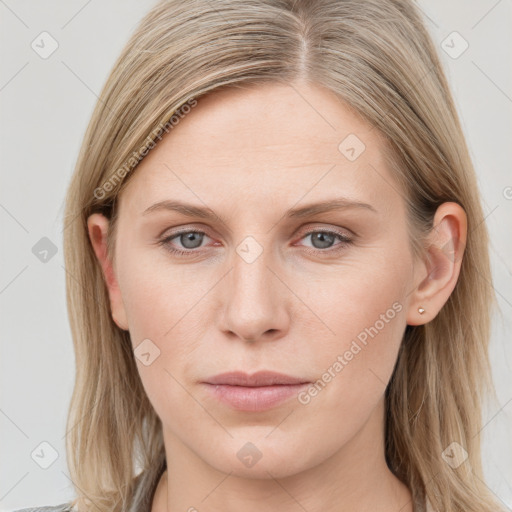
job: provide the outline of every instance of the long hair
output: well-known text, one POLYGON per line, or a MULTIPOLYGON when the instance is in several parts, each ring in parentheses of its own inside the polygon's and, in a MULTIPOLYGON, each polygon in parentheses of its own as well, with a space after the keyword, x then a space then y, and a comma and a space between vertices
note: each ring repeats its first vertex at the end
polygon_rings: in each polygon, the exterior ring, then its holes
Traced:
POLYGON ((383 135, 393 174, 406 192, 411 245, 416 254, 425 254, 424 238, 432 226, 435 209, 446 200, 461 204, 468 219, 468 235, 459 278, 452 295, 434 319, 422 326, 407 326, 391 380, 386 390, 385 458, 391 471, 408 486, 419 511, 428 499, 435 509, 444 512, 495 512, 500 509, 483 482, 480 447, 483 399, 493 391, 488 354, 492 308, 495 304, 488 252, 488 238, 474 170, 444 71, 418 8, 411 0, 166 0, 158 2, 139 24, 112 69, 90 120, 67 193, 64 239, 68 309, 76 357, 76 379, 67 420, 67 461, 81 510, 122 511, 129 504, 137 470, 160 467, 164 450, 162 425, 144 391, 138 372, 128 332, 118 328, 111 317, 107 287, 87 233, 87 217, 99 211, 111 219, 108 242, 108 254, 114 259, 117 196, 134 173, 143 156, 207 94, 226 88, 246 88, 265 83, 293 84, 303 81, 323 86, 336 95, 383 135), (445 452, 454 442, 467 452, 467 460, 456 469, 446 462, 445 452))

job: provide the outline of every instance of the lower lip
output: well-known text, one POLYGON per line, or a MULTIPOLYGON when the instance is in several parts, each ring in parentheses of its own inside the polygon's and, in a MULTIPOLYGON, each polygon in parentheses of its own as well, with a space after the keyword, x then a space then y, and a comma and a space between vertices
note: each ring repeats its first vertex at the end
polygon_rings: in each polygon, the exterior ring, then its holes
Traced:
POLYGON ((238 410, 256 412, 267 410, 272 408, 284 402, 294 396, 297 396, 300 391, 308 386, 308 383, 292 385, 278 385, 255 387, 251 387, 228 385, 215 385, 206 383, 207 388, 216 398, 225 403, 238 410))

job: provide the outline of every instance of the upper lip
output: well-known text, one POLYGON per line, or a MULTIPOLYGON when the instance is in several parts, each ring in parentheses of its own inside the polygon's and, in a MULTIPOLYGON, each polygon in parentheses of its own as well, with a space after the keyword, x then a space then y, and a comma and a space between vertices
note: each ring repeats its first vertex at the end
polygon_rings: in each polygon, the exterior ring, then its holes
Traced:
POLYGON ((222 385, 227 385, 251 387, 278 385, 293 385, 302 384, 308 382, 306 379, 299 378, 271 371, 260 371, 250 375, 243 372, 238 371, 234 372, 228 372, 211 377, 204 381, 209 384, 222 385))

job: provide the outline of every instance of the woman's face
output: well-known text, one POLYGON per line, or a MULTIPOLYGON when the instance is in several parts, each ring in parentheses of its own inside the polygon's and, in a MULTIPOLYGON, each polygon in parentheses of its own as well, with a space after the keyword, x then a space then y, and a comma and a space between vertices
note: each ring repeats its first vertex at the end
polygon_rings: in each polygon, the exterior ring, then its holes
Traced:
POLYGON ((241 91, 225 90, 203 98, 146 156, 120 196, 113 283, 110 288, 113 315, 118 325, 129 330, 143 386, 163 425, 167 453, 186 455, 195 464, 206 464, 223 472, 263 478, 291 475, 311 468, 349 450, 356 440, 382 434, 383 397, 413 305, 410 294, 419 275, 409 248, 404 196, 382 158, 383 142, 377 132, 350 111, 332 94, 318 87, 267 85, 241 91), (306 384, 268 386, 272 381, 252 382, 255 387, 212 384, 214 377, 227 372, 242 372, 250 376, 261 371, 279 372, 306 384))

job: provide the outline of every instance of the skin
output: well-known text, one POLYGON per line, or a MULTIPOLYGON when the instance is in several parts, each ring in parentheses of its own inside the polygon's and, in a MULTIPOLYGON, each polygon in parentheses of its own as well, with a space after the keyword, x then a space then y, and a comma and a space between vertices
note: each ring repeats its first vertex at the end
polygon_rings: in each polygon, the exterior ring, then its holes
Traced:
POLYGON ((241 91, 225 90, 206 97, 146 155, 121 194, 114 262, 105 255, 108 220, 99 213, 88 218, 89 235, 108 286, 113 319, 121 329, 129 330, 134 350, 147 337, 160 349, 160 355, 147 367, 137 359, 138 370, 148 397, 162 421, 168 468, 160 481, 153 501, 152 512, 183 510, 214 511, 351 511, 412 512, 411 491, 390 472, 384 458, 384 392, 391 375, 406 325, 420 325, 434 318, 453 290, 459 274, 467 227, 465 213, 456 203, 441 204, 435 216, 427 257, 414 260, 409 247, 404 196, 382 158, 384 139, 327 89, 307 84, 282 85, 268 84, 241 91), (207 377, 235 369, 251 373, 265 368, 316 382, 364 329, 374 325, 396 303, 401 310, 305 405, 295 398, 264 412, 240 412, 212 398, 201 383, 207 377), (374 208, 348 208, 297 218, 286 218, 285 210, 341 196, 369 204, 374 208), (166 210, 142 213, 156 202, 171 199, 209 207, 218 217, 204 219, 166 210), (348 134, 355 134, 367 147, 354 162, 347 159, 337 147, 348 134), (250 264, 235 250, 247 236, 252 236, 264 251, 250 264), (250 468, 241 463, 236 453, 249 441, 261 452, 261 459, 250 468), (163 246, 157 243, 178 228, 205 231, 194 244, 178 236, 163 246), (330 230, 353 238, 345 245, 335 236, 323 244, 315 239, 314 230, 330 230), (185 256, 171 255, 169 247, 196 252, 185 256), (440 250, 452 241, 454 257, 440 250))

